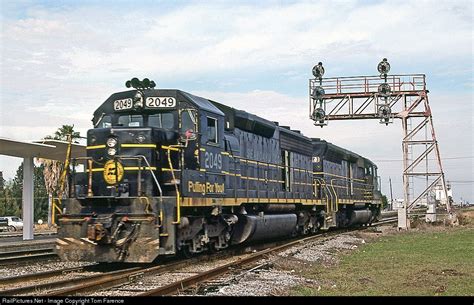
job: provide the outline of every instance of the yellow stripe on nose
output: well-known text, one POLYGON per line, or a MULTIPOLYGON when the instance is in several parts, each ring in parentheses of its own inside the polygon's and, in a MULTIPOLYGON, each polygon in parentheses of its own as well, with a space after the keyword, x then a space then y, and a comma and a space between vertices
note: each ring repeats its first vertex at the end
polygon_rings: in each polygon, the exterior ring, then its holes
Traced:
POLYGON ((97 149, 104 148, 107 146, 104 144, 101 145, 89 146, 86 147, 87 150, 97 149))
POLYGON ((124 148, 156 148, 156 144, 121 144, 121 147, 124 148))

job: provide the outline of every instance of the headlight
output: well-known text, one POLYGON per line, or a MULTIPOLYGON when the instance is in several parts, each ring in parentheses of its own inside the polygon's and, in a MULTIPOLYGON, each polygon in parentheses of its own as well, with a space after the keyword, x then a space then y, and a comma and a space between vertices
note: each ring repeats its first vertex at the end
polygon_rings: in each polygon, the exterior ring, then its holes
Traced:
POLYGON ((133 99, 135 109, 139 109, 143 108, 143 97, 141 93, 137 91, 133 99))
POLYGON ((116 154, 116 149, 114 148, 109 148, 107 151, 108 155, 113 156, 116 154))
POLYGON ((146 139, 146 138, 143 134, 139 134, 136 139, 138 143, 143 143, 146 139))
POLYGON ((115 147, 117 144, 117 140, 114 138, 109 138, 106 142, 107 146, 110 147, 115 147))

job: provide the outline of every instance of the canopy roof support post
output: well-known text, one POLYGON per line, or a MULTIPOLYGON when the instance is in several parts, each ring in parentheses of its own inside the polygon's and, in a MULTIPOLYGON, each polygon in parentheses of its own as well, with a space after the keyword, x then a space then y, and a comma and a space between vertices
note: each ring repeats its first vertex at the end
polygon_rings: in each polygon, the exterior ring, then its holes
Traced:
POLYGON ((30 240, 34 239, 33 229, 34 223, 34 165, 32 157, 25 157, 23 163, 23 199, 22 203, 23 225, 23 240, 30 240))

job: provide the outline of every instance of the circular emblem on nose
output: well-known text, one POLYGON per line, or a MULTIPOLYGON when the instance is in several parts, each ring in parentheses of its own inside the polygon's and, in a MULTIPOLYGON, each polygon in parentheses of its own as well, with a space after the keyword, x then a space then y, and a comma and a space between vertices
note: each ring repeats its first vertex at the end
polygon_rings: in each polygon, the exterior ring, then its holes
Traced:
POLYGON ((120 162, 112 160, 110 160, 105 163, 104 167, 103 176, 107 184, 115 184, 119 182, 123 179, 124 170, 123 166, 120 162))

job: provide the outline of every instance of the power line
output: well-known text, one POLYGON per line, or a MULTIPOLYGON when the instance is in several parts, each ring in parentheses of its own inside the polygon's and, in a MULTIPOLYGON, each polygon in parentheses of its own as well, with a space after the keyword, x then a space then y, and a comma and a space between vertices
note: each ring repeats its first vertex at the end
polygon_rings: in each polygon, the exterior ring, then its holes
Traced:
MULTIPOLYGON (((441 160, 447 160, 464 159, 469 159, 474 158, 474 156, 462 156, 460 157, 449 157, 441 158, 441 160)), ((400 159, 392 159, 390 160, 373 160, 371 161, 378 162, 397 162, 397 161, 401 162, 404 160, 400 159)), ((437 160, 435 159, 427 159, 430 160, 437 160)))

